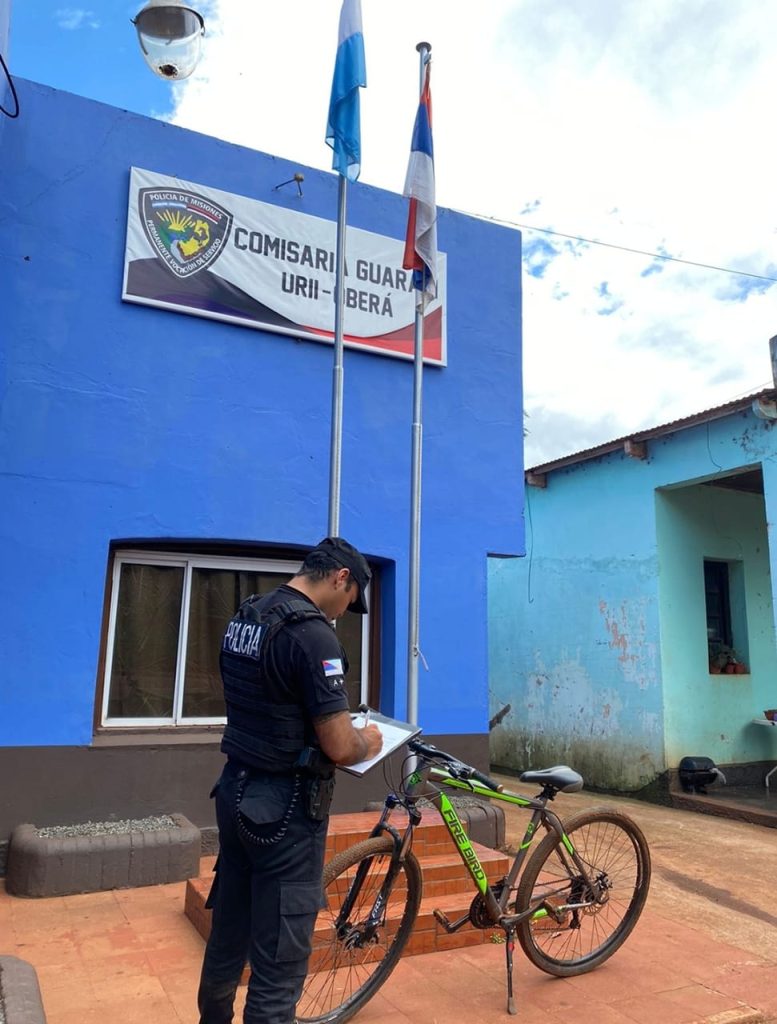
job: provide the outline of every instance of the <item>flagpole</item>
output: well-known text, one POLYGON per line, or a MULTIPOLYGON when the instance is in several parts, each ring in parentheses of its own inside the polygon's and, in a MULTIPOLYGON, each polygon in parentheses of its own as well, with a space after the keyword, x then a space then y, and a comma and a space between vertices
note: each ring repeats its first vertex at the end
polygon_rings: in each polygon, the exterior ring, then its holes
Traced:
POLYGON ((366 67, 362 23, 361 0, 343 0, 338 27, 338 43, 327 122, 325 141, 333 150, 333 169, 338 171, 339 179, 336 248, 334 348, 333 360, 328 523, 328 536, 339 536, 340 526, 343 401, 344 362, 343 319, 346 233, 347 180, 358 180, 361 166, 361 145, 359 89, 366 86, 366 67))
POLYGON ((347 190, 347 177, 340 175, 339 179, 336 253, 335 312, 334 347, 332 382, 332 409, 330 453, 328 536, 339 536, 342 445, 343 394, 344 369, 343 344, 343 313, 347 190))
MULTIPOLYGON (((418 664, 420 653, 420 562, 423 417, 422 412, 423 378, 423 342, 426 293, 422 291, 420 305, 416 303, 414 327, 414 353, 413 406, 411 436, 411 501, 409 569, 408 628, 407 692, 407 718, 410 723, 418 724, 418 664)), ((419 95, 423 90, 427 64, 430 58, 431 44, 421 41, 416 48, 420 56, 420 76, 419 95)))

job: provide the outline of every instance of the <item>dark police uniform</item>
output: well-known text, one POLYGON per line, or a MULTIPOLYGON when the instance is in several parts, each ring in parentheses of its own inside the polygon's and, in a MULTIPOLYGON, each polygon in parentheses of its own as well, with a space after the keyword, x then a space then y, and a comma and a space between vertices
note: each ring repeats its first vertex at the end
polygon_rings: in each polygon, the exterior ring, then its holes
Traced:
POLYGON ((344 682, 348 662, 334 630, 316 605, 296 589, 284 585, 266 596, 247 599, 230 622, 223 638, 220 661, 228 717, 221 748, 228 758, 215 792, 220 849, 216 877, 209 901, 213 911, 212 928, 205 954, 198 1000, 202 1024, 229 1024, 235 990, 247 959, 251 967, 244 1019, 249 1024, 291 1024, 306 973, 315 917, 322 904, 321 876, 334 768, 319 748, 311 719, 349 709, 344 682))

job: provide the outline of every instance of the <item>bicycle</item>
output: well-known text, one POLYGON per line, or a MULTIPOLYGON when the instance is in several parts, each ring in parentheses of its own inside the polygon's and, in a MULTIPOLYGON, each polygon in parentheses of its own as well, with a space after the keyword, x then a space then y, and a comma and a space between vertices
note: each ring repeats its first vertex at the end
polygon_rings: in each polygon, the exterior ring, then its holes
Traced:
POLYGON ((505 932, 508 1013, 516 1014, 512 977, 515 937, 532 964, 549 974, 568 978, 597 968, 621 946, 637 922, 648 894, 651 870, 648 846, 638 826, 622 811, 599 808, 577 814, 564 824, 546 805, 560 793, 578 792, 583 786, 583 777, 567 766, 523 772, 520 782, 540 784, 540 794, 533 798, 503 790, 495 780, 431 745, 416 739, 407 744, 415 764, 396 792, 390 791, 371 836, 335 856, 324 868, 324 885, 327 907, 319 912, 308 975, 297 1009, 297 1024, 343 1024, 366 1005, 391 975, 409 938, 420 907, 423 885, 420 865, 412 850, 414 830, 423 817, 417 803, 424 797, 438 811, 477 891, 468 912, 453 922, 439 909, 433 916, 449 934, 469 924, 480 929, 499 927, 505 932), (491 886, 452 803, 439 784, 532 810, 532 816, 508 874, 491 886), (407 826, 400 832, 388 820, 398 807, 407 813, 407 826), (541 825, 546 832, 523 869, 541 825), (397 913, 388 916, 389 903, 397 913))

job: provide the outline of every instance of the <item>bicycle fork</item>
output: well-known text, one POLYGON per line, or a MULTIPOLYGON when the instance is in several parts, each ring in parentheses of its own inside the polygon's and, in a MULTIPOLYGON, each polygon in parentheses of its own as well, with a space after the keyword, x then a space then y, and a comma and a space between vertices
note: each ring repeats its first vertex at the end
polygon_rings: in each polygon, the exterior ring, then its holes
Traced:
POLYGON ((394 847, 386 874, 362 927, 357 928, 349 924, 350 917, 368 874, 374 861, 374 857, 361 861, 335 922, 335 928, 338 938, 342 939, 346 949, 360 948, 373 940, 378 929, 383 922, 390 895, 401 867, 401 862, 405 852, 412 844, 413 830, 420 820, 420 814, 414 811, 410 816, 410 821, 405 835, 401 836, 387 821, 394 804, 387 800, 387 805, 379 821, 371 833, 371 838, 386 833, 392 839, 394 847))

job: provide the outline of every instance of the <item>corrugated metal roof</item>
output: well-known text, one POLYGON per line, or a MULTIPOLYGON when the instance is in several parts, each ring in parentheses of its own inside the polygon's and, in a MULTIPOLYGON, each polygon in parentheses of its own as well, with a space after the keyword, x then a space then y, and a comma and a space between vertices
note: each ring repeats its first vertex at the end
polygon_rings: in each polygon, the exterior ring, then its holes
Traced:
POLYGON ((775 399, 777 392, 774 388, 768 388, 739 398, 718 406, 658 426, 627 434, 608 442, 541 464, 526 468, 526 474, 545 474, 554 470, 597 458, 623 448, 626 442, 643 442, 706 422, 709 422, 748 408, 758 399, 775 399))

